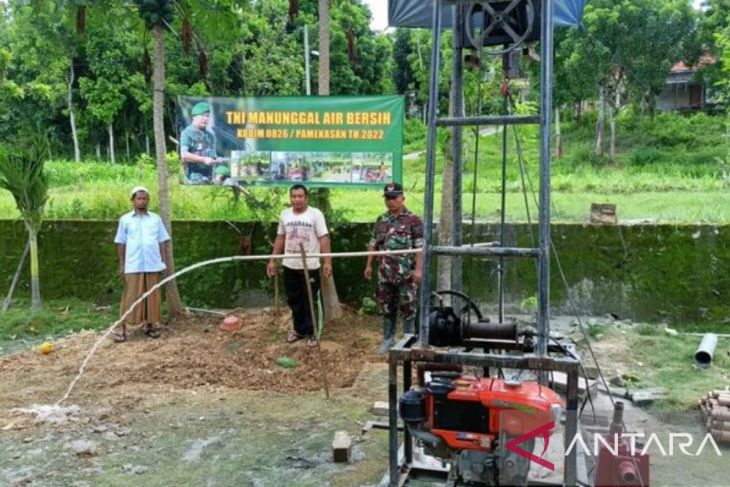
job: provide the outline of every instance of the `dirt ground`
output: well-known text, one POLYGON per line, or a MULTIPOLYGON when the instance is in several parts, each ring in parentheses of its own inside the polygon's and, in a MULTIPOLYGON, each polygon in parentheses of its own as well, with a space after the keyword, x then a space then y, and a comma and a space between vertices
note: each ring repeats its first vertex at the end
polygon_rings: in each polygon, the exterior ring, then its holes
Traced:
MULTIPOLYGON (((220 316, 199 315, 180 320, 164 328, 161 339, 153 340, 135 331, 124 345, 105 340, 69 398, 63 415, 42 423, 26 410, 42 411, 62 397, 84 358, 101 334, 89 331, 55 342, 56 350, 46 356, 35 350, 0 357, 0 485, 19 486, 275 486, 377 486, 387 468, 387 433, 378 429, 362 434, 362 425, 375 418, 370 411, 374 401, 387 401, 387 365, 384 358, 373 353, 380 340, 378 318, 360 316, 348 309, 344 318, 325 327, 321 344, 323 368, 317 351, 302 341, 290 345, 283 342, 291 327, 288 312, 277 317, 272 308, 239 311, 244 326, 233 332, 220 330, 220 316), (335 430, 346 430, 354 440, 350 463, 332 463, 331 445, 335 430), (277 359, 284 356, 294 359, 298 366, 288 369, 277 366, 277 359), (323 369, 329 382, 330 400, 324 398, 323 369)), ((730 472, 730 465, 725 458, 705 455, 701 458, 652 459, 652 485, 719 486, 730 472)), ((676 431, 701 426, 691 414, 678 418, 659 417, 631 408, 627 415, 638 430, 651 430, 672 422, 676 431)), ((597 347, 598 356, 629 359, 629 349, 619 342, 597 347)))
MULTIPOLYGON (((234 332, 220 329, 221 317, 212 315, 199 315, 183 318, 164 328, 159 339, 151 339, 136 330, 131 331, 129 340, 121 345, 108 340, 99 347, 68 401, 74 403, 89 401, 109 404, 112 413, 129 412, 136 398, 119 392, 133 388, 150 389, 160 393, 197 388, 214 391, 224 388, 251 391, 277 391, 295 394, 311 391, 324 391, 325 376, 331 390, 350 387, 367 362, 383 362, 384 358, 374 354, 379 338, 376 318, 360 316, 348 309, 342 319, 325 327, 320 344, 321 356, 316 347, 309 347, 304 340, 291 344, 284 342, 291 329, 290 313, 282 311, 278 318, 273 307, 236 312, 242 321, 242 327, 234 332), (296 367, 288 369, 278 366, 276 360, 287 356, 296 362, 296 367)), ((33 350, 0 358, 0 426, 8 423, 7 410, 35 403, 51 404, 61 398, 99 334, 86 332, 55 342, 55 351, 47 356, 33 350)))
POLYGON ((66 416, 41 423, 24 409, 51 405, 61 398, 100 333, 86 332, 55 342, 56 351, 45 356, 35 349, 0 358, 0 485, 365 485, 378 482, 385 468, 383 460, 385 433, 375 434, 376 440, 354 450, 352 463, 343 467, 332 463, 330 447, 335 430, 347 430, 357 439, 362 425, 371 417, 372 401, 386 399, 385 358, 374 353, 380 339, 377 318, 360 316, 348 309, 342 319, 324 327, 320 353, 302 341, 291 344, 284 343, 291 326, 288 312, 277 317, 273 307, 239 312, 243 327, 233 332, 220 330, 221 316, 199 315, 179 320, 165 328, 157 341, 134 331, 127 343, 117 344, 108 339, 99 348, 65 405, 71 408, 66 416), (289 357, 298 364, 293 368, 281 368, 275 363, 279 357, 289 357), (204 469, 208 451, 216 451, 216 469, 204 469), (380 457, 379 463, 363 468, 367 449, 375 449, 368 457, 380 457), (323 377, 326 373, 331 399, 326 401, 323 377))

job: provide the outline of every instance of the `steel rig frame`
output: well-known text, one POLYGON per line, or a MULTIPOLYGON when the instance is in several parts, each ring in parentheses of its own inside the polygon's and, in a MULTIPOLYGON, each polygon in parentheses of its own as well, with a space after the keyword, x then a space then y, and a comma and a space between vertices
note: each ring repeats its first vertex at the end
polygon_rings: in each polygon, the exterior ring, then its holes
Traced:
MULTIPOLYGON (((554 348, 548 347, 549 335, 550 195, 550 173, 553 53, 554 40, 553 36, 554 0, 513 0, 508 8, 514 8, 519 2, 539 3, 539 20, 534 16, 529 29, 538 28, 541 49, 540 70, 540 109, 538 115, 521 116, 511 115, 465 117, 461 102, 455 103, 450 117, 437 117, 440 56, 440 48, 432 48, 427 113, 428 138, 423 220, 424 226, 423 275, 419 298, 419 335, 406 335, 389 351, 389 486, 403 486, 418 470, 413 457, 414 440, 406 427, 403 432, 403 452, 399 459, 398 422, 398 368, 401 372, 403 391, 411 387, 413 365, 421 363, 477 367, 522 369, 537 371, 540 382, 545 384, 547 371, 559 371, 567 374, 566 395, 565 438, 573 438, 578 429, 578 388, 580 361, 572 357, 549 355, 554 348), (448 256, 454 260, 451 284, 454 291, 462 290, 461 257, 466 255, 488 259, 517 258, 537 259, 538 277, 537 337, 532 351, 509 355, 492 353, 486 347, 483 354, 464 347, 434 348, 429 343, 429 324, 432 296, 430 285, 432 272, 430 263, 432 256, 448 256), (539 248, 504 247, 502 243, 490 246, 462 246, 462 147, 461 126, 506 126, 514 124, 540 124, 539 197, 539 248), (454 188, 452 193, 454 214, 451 246, 432 246, 433 237, 436 143, 437 127, 456 127, 452 139, 454 146, 453 182, 454 188)), ((495 0, 433 0, 432 15, 433 46, 440 46, 443 8, 452 7, 454 33, 452 82, 456 100, 461 100, 463 89, 463 56, 465 29, 473 26, 465 20, 475 3, 488 10, 495 0)), ((573 453, 565 459, 563 486, 577 485, 577 456, 573 453)), ((503 31, 518 45, 526 36, 518 36, 507 26, 503 31)), ((484 42, 495 26, 483 26, 480 42, 484 42)))

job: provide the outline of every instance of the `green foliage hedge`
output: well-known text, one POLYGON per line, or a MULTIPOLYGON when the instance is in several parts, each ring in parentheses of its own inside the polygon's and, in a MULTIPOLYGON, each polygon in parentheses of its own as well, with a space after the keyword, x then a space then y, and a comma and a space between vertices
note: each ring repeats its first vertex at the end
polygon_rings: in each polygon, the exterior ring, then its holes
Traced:
MULTIPOLYGON (((610 313, 634 319, 676 322, 722 322, 730 317, 730 226, 636 225, 632 226, 553 225, 552 235, 573 300, 581 313, 601 314, 610 313)), ((123 283, 117 274, 116 251, 112 242, 116 221, 48 221, 40 234, 41 288, 44 299, 75 298, 94 301, 100 304, 117 304, 123 283)), ((264 261, 253 263, 231 263, 201 269, 180 277, 179 284, 184 301, 191 306, 231 307, 271 303, 272 282, 264 277, 265 265, 264 261)), ((274 227, 249 223, 206 222, 174 222, 173 235, 177 270, 203 260, 240 254, 249 248, 244 238, 251 234, 253 254, 266 255, 271 251, 266 239, 273 237, 274 227)), ((364 259, 334 259, 334 272, 340 299, 358 306, 374 293, 373 285, 362 278, 364 259)), ((26 237, 25 229, 19 221, 0 220, 0 290, 7 291, 26 237)), ((495 262, 464 258, 464 291, 487 305, 497 303, 495 262)), ((532 260, 508 260, 507 265, 507 300, 518 313, 520 304, 536 294, 536 266, 532 260)), ((370 233, 370 224, 338 224, 331 228, 334 251, 363 251, 370 233)), ((573 313, 557 262, 552 260, 551 303, 556 312, 573 313)), ((533 239, 538 230, 525 225, 509 225, 504 243, 509 246, 535 246, 533 239)), ((476 241, 496 240, 498 233, 497 225, 479 225, 476 241)), ((21 296, 28 294, 28 276, 23 274, 19 291, 21 296)), ((470 241, 469 227, 464 240, 470 241)))
MULTIPOLYGON (((116 230, 116 221, 46 221, 39 237, 39 250, 41 262, 41 288, 43 297, 55 299, 73 296, 105 304, 118 302, 123 285, 118 275, 116 248, 112 241, 116 230)), ((204 260, 243 254, 249 250, 256 255, 268 255, 271 249, 268 243, 276 231, 273 225, 221 221, 215 222, 196 222, 186 221, 173 223, 173 243, 177 270, 204 260), (245 241, 251 236, 251 246, 245 241)), ((231 307, 234 303, 245 305, 245 297, 258 290, 272 291, 273 285, 265 276, 265 261, 229 263, 206 267, 179 277, 179 288, 185 303, 191 306, 231 307)), ((21 222, 0 219, 0 289, 8 289, 25 241, 26 232, 21 222)), ((369 286, 361 279, 364 262, 354 264, 341 259, 335 259, 334 269, 338 277, 338 292, 344 301, 359 301, 369 286)), ((336 248, 341 251, 365 250, 370 225, 339 225, 337 229, 336 248)), ((26 293, 29 276, 24 274, 21 280, 19 294, 26 293)))

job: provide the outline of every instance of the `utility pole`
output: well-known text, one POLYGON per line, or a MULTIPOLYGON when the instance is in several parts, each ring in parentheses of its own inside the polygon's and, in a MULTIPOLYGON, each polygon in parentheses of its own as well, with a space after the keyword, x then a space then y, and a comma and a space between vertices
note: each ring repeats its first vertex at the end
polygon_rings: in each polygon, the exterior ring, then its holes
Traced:
POLYGON ((310 59, 309 42, 308 25, 304 24, 304 48, 305 70, 305 81, 306 85, 305 90, 307 96, 311 96, 311 80, 310 59))

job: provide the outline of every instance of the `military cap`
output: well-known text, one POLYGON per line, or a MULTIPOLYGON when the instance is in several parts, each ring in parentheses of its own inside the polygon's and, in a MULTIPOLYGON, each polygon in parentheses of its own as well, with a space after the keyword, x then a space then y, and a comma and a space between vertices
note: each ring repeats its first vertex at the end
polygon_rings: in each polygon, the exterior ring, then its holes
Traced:
POLYGON ((214 170, 214 174, 217 176, 230 176, 231 174, 230 170, 227 166, 223 165, 219 165, 221 166, 217 166, 214 170))
POLYGON ((211 110, 209 103, 205 102, 199 102, 193 107, 191 112, 192 116, 195 116, 210 112, 211 110))
POLYGON ((403 195, 403 188, 401 184, 393 182, 386 185, 385 184, 383 196, 391 196, 393 197, 403 195))

